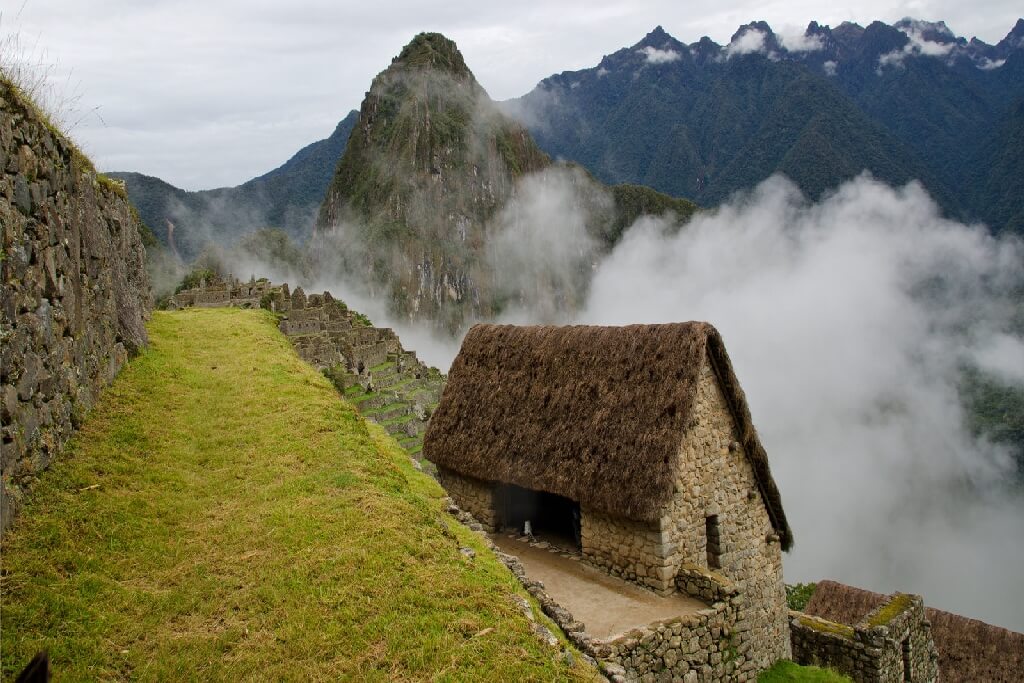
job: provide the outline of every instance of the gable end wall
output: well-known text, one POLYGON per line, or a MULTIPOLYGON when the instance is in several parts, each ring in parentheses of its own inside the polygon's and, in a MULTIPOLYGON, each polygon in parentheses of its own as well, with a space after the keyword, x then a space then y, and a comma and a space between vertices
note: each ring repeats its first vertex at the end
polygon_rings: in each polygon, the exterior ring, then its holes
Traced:
POLYGON ((720 568, 712 570, 733 582, 745 601, 739 616, 740 622, 749 625, 749 637, 745 638, 760 668, 766 668, 776 660, 790 657, 788 616, 782 572, 781 549, 734 420, 710 362, 705 356, 690 426, 686 430, 682 446, 680 471, 673 500, 661 524, 668 544, 668 565, 676 571, 684 565, 707 566, 706 518, 717 515, 720 534, 720 568))

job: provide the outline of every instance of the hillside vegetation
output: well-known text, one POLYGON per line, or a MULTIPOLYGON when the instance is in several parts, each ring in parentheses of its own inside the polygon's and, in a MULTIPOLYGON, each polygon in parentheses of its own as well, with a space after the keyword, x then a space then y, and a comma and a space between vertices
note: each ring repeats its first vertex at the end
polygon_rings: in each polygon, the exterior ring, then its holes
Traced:
POLYGON ((413 468, 407 456, 383 431, 364 422, 323 377, 296 356, 268 313, 226 309, 155 313, 149 328, 152 346, 126 367, 89 416, 64 459, 44 474, 21 518, 4 538, 2 562, 3 626, 1 637, 3 675, 10 679, 37 650, 48 648, 59 680, 416 680, 524 680, 589 679, 594 673, 579 662, 572 669, 531 632, 531 624, 509 599, 518 584, 474 536, 443 513, 443 489, 413 468))
POLYGON ((789 51, 764 21, 740 26, 729 45, 718 45, 706 37, 687 46, 658 27, 636 44, 607 55, 595 67, 552 75, 527 94, 502 105, 522 119, 547 155, 581 163, 602 182, 637 183, 711 207, 777 173, 785 174, 814 200, 865 170, 892 185, 918 179, 949 215, 964 220, 986 222, 993 232, 1020 232, 1024 206, 1020 164, 1024 126, 1024 19, 996 47, 956 37, 945 25, 904 20, 891 26, 877 21, 864 28, 847 22, 833 29, 811 22, 802 40, 809 48, 789 51), (910 37, 923 32, 930 52, 916 51, 910 37))

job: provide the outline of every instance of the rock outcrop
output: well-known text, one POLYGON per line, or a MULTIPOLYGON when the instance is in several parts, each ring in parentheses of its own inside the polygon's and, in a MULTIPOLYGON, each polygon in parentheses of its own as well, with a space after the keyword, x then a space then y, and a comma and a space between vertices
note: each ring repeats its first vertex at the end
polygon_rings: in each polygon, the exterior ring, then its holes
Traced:
POLYGON ((3 232, 0 260, 0 426, 2 436, 0 530, 8 527, 37 475, 53 461, 102 388, 110 382, 128 358, 147 342, 144 324, 151 303, 139 219, 119 184, 98 174, 87 159, 47 121, 46 117, 10 83, 0 78, 0 222, 3 232))
POLYGON ((553 302, 558 309, 571 310, 580 303, 595 259, 639 214, 672 211, 684 218, 696 208, 690 203, 635 186, 610 189, 593 180, 582 168, 553 161, 539 148, 524 127, 504 114, 477 82, 454 43, 438 33, 418 34, 372 83, 320 211, 314 243, 320 266, 339 266, 349 279, 365 283, 371 297, 388 298, 392 313, 399 318, 425 320, 454 333, 471 320, 492 319, 509 306, 553 302), (547 264, 551 252, 567 251, 557 263, 547 264), (566 224, 574 226, 572 236, 563 234, 566 224))

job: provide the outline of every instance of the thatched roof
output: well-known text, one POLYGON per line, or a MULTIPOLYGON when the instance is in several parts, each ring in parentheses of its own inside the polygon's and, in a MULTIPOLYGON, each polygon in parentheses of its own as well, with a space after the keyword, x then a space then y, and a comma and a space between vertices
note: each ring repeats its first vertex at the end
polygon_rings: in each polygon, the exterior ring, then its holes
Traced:
POLYGON ((709 357, 732 412, 774 528, 786 550, 793 541, 764 450, 754 429, 747 404, 718 332, 708 323, 691 322, 660 325, 634 325, 625 327, 476 325, 469 331, 453 364, 441 401, 433 415, 424 442, 425 455, 436 464, 479 479, 503 482, 558 494, 613 515, 647 521, 658 519, 671 499, 680 464, 679 449, 695 401, 702 362, 709 357))
MULTIPOLYGON (((951 613, 927 607, 925 613, 932 626, 932 635, 938 652, 940 679, 945 682, 967 682, 984 681, 997 683, 1019 681, 1024 670, 1024 634, 951 613)), ((887 596, 831 581, 820 581, 804 611, 809 614, 853 626, 872 610, 886 601, 887 596)))

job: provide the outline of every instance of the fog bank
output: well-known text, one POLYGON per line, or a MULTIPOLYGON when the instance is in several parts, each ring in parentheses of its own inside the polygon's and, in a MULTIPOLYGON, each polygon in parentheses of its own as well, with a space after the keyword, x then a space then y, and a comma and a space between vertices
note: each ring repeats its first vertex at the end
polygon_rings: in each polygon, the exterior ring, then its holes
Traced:
POLYGON ((1024 594, 1019 589, 1019 572, 1024 563, 1024 507, 1009 454, 969 433, 957 392, 962 364, 978 366, 1010 383, 1024 380, 1020 319, 1024 253, 1018 241, 992 239, 983 229, 946 221, 916 183, 896 190, 862 176, 816 204, 807 204, 793 184, 776 177, 714 211, 700 214, 677 234, 668 237, 659 221, 640 220, 598 269, 580 322, 607 324, 707 320, 721 331, 771 462, 797 542, 784 563, 787 582, 832 578, 883 592, 899 590, 921 593, 928 604, 1024 631, 1024 594))

